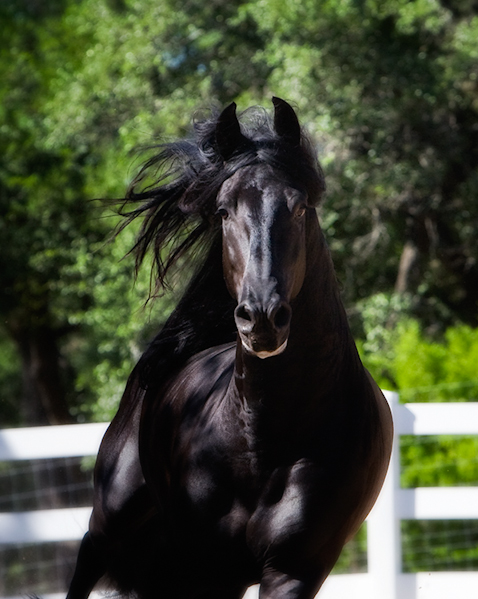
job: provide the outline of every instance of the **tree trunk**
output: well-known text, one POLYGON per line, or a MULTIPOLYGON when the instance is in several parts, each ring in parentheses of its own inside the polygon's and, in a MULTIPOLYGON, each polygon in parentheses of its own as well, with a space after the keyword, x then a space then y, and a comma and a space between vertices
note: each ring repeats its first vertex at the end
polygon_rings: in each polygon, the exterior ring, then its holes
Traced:
POLYGON ((400 259, 397 277, 395 284, 395 292, 399 294, 403 294, 412 289, 413 285, 411 284, 412 274, 416 265, 418 257, 418 250, 415 244, 408 240, 404 245, 400 259))
POLYGON ((64 424, 74 422, 68 411, 66 399, 66 393, 61 375, 60 358, 57 333, 51 328, 45 325, 34 329, 22 329, 18 327, 14 330, 10 329, 21 354, 22 368, 23 394, 21 405, 22 421, 25 425, 58 424, 64 424))

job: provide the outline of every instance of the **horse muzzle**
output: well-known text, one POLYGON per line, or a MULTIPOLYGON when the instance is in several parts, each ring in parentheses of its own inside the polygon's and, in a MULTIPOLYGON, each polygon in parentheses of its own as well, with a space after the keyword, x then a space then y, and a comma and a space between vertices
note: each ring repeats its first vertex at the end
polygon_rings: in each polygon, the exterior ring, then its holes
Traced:
POLYGON ((288 303, 280 300, 272 301, 265 307, 261 304, 244 301, 236 307, 234 316, 238 332, 245 351, 260 358, 266 358, 276 356, 283 352, 286 348, 289 334, 292 311, 288 303))

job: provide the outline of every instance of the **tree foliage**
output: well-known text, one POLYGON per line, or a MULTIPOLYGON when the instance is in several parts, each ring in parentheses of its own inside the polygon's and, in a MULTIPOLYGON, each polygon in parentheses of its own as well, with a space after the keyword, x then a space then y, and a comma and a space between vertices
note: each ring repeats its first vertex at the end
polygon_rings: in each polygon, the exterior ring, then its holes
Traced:
POLYGON ((478 356, 478 330, 462 323, 448 328, 442 334, 433 336, 425 331, 418 320, 410 316, 412 300, 395 295, 378 294, 359 304, 363 328, 362 339, 358 339, 358 345, 363 361, 382 388, 398 391, 403 402, 411 402, 477 401, 478 395, 478 374, 476 367, 478 356))
POLYGON ((281 0, 261 0, 242 7, 261 24, 261 30, 270 40, 264 54, 272 70, 269 81, 276 93, 295 99, 325 138, 329 178, 328 218, 333 251, 351 301, 385 290, 410 291, 415 295, 415 311, 420 318, 450 323, 458 318, 477 325, 478 274, 473 233, 477 219, 478 150, 477 107, 478 66, 476 44, 478 29, 476 2, 442 2, 435 0, 338 1, 289 3, 281 0))
MULTIPOLYGON (((431 375, 430 365, 468 341, 473 329, 456 329, 456 341, 446 336, 444 350, 431 345, 411 324, 398 340, 423 358, 423 367, 411 369, 406 348, 381 355, 371 350, 369 311, 380 302, 378 293, 395 294, 392 321, 382 310, 382 332, 392 331, 403 313, 415 317, 426 334, 441 335, 451 324, 477 325, 478 270, 475 238, 478 219, 477 67, 478 4, 473 0, 305 0, 297 4, 280 0, 244 0, 176 3, 171 0, 6 0, 0 4, 0 271, 1 352, 22 366, 23 376, 15 378, 13 366, 0 366, 4 422, 62 421, 111 416, 127 373, 150 334, 164 318, 173 300, 163 299, 142 311, 148 292, 148 271, 133 288, 131 261, 121 260, 133 239, 128 231, 113 243, 108 242, 117 220, 109 207, 91 198, 122 196, 142 159, 134 149, 186 134, 193 111, 236 100, 242 108, 254 103, 268 105, 272 93, 294 102, 317 140, 328 183, 328 195, 322 216, 355 331, 381 383, 407 389, 457 382, 442 365, 431 375)), ((472 398, 474 386, 457 388, 463 398, 472 398)), ((460 363, 456 376, 469 371, 460 363)))

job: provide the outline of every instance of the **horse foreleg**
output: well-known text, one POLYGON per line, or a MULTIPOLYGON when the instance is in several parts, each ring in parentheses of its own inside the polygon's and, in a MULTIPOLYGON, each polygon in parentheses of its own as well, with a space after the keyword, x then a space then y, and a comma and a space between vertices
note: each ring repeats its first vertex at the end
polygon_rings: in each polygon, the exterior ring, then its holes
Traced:
POLYGON ((105 567, 101 558, 93 543, 89 532, 87 532, 83 538, 80 547, 74 573, 66 599, 86 599, 98 581, 105 573, 105 567))

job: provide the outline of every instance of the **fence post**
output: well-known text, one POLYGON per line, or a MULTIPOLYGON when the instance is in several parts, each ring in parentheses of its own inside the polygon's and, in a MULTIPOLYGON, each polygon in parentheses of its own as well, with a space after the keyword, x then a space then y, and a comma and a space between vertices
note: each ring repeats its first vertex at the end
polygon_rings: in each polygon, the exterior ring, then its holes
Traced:
MULTIPOLYGON (((388 473, 380 495, 367 521, 367 544, 368 572, 374 587, 371 599, 399 599, 399 583, 401 571, 401 544, 400 521, 396 504, 400 485, 400 470, 399 437, 395 432, 392 455, 388 473)), ((398 394, 394 392, 384 391, 385 396, 389 403, 393 414, 398 403, 398 394)))

